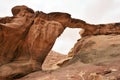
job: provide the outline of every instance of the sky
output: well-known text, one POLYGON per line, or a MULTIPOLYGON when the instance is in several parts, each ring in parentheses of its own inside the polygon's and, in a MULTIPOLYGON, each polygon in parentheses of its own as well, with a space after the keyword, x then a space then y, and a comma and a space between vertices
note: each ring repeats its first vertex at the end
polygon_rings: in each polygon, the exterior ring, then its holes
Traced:
MULTIPOLYGON (((0 0, 0 17, 8 16, 12 16, 11 12, 11 8, 17 5, 25 5, 31 8, 36 11, 42 11, 47 13, 52 12, 66 12, 72 15, 72 17, 77 18, 78 18, 87 22, 87 23, 94 24, 100 24, 107 23, 120 22, 120 0, 0 0)), ((63 54, 67 54, 74 45, 78 39, 80 39, 79 31, 82 29, 73 29, 67 28, 63 33, 56 41, 55 45, 54 45, 52 50, 54 50, 63 54)))

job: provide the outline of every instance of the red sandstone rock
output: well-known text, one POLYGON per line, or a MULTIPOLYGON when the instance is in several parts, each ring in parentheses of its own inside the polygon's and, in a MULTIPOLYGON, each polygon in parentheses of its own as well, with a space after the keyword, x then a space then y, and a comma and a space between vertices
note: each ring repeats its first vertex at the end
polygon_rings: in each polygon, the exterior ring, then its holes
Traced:
MULTIPOLYGON (((79 57, 80 57, 82 62, 86 61, 88 61, 84 59, 89 59, 94 61, 94 56, 97 60, 97 61, 101 60, 102 57, 99 56, 98 60, 96 57, 97 56, 92 55, 91 59, 89 56, 85 57, 86 56, 85 51, 81 54, 81 47, 83 46, 86 48, 82 48, 83 50, 87 50, 91 53, 93 52, 95 55, 95 52, 91 51, 91 44, 96 41, 89 41, 90 38, 86 38, 86 36, 102 35, 119 34, 120 34, 120 23, 105 24, 95 25, 86 23, 86 22, 79 19, 72 18, 70 14, 66 13, 58 12, 54 12, 46 14, 47 13, 36 11, 38 12, 35 12, 31 9, 25 6, 14 6, 12 10, 13 15, 12 17, 8 17, 0 18, 0 79, 3 80, 15 79, 28 74, 42 69, 42 65, 46 57, 53 46, 56 40, 56 38, 60 36, 66 27, 75 28, 80 28, 84 29, 81 35, 83 37, 77 45, 76 43, 77 47, 73 48, 74 54, 80 54, 76 56, 79 57), (87 39, 90 43, 86 43, 87 39), (83 44, 84 42, 84 46, 83 44)), ((119 44, 118 47, 116 47, 116 44, 114 45, 112 45, 113 48, 114 46, 116 51, 118 50, 116 48, 119 48, 119 44)), ((80 60, 75 57, 72 60, 74 63, 74 59, 80 60)), ((107 38, 105 37, 101 37, 100 43, 103 39, 101 38, 107 38)), ((107 50, 113 50, 111 48, 111 45, 107 45, 110 46, 110 49, 107 50)), ((97 68, 99 67, 92 64, 91 66, 95 66, 97 68)), ((100 47, 104 46, 104 41, 103 43, 100 47)), ((117 56, 112 53, 111 55, 113 56, 117 56)), ((109 40, 107 41, 106 39, 106 43, 110 41, 109 40)), ((110 56, 105 53, 106 55, 104 56, 110 56)), ((83 67, 87 67, 86 65, 83 67)), ((103 51, 107 51, 106 50, 103 50, 103 51)), ((97 52, 100 53, 100 51, 97 52)), ((60 74, 59 71, 58 74, 60 74)), ((59 79, 62 80, 62 78, 59 79)))
POLYGON ((72 59, 68 61, 68 65, 63 66, 63 67, 53 71, 49 71, 43 72, 39 71, 28 75, 18 80, 119 80, 120 78, 120 63, 119 65, 120 60, 119 51, 120 45, 119 35, 100 35, 98 36, 94 36, 83 38, 77 42, 75 46, 74 46, 72 50, 75 50, 72 52, 75 52, 73 57, 72 59))
POLYGON ((0 29, 1 27, 0 36, 0 65, 1 63, 0 72, 0 79, 2 80, 16 78, 25 75, 34 71, 41 70, 42 65, 45 58, 51 49, 57 37, 63 32, 64 28, 59 22, 53 21, 48 21, 44 19, 43 19, 37 15, 30 9, 25 6, 17 6, 12 9, 14 17, 8 23, 6 20, 6 23, 0 23, 0 29))
POLYGON ((47 56, 42 66, 43 71, 44 70, 48 70, 55 69, 56 68, 55 64, 61 60, 62 60, 68 56, 66 55, 64 55, 54 51, 50 51, 50 52, 47 56))

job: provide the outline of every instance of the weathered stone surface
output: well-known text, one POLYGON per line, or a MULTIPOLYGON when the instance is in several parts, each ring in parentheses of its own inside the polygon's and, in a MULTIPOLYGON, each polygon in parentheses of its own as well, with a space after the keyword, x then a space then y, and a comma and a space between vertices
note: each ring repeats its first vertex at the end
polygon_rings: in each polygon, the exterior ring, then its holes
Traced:
POLYGON ((72 64, 66 67, 64 67, 54 71, 47 71, 49 72, 45 71, 40 71, 32 73, 20 79, 17 80, 119 80, 120 76, 120 67, 119 62, 111 64, 112 65, 109 65, 105 66, 107 65, 102 66, 104 65, 99 66, 101 65, 97 66, 92 64, 84 64, 78 61, 78 62, 72 64))
MULTIPOLYGON (((0 35, 0 73, 0 79, 2 80, 16 78, 25 75, 34 71, 41 70, 42 65, 45 58, 51 49, 57 37, 63 32, 64 28, 59 22, 53 21, 48 21, 44 19, 43 19, 28 8, 25 6, 17 6, 12 9, 14 17, 11 20, 11 21, 4 23, 0 23, 0 30, 1 28, 0 35)), ((5 22, 5 20, 3 19, 4 21, 2 22, 5 22)))
POLYGON ((70 56, 71 54, 73 55, 73 59, 68 63, 72 64, 71 63, 79 61, 85 64, 92 64, 96 66, 104 66, 108 71, 102 73, 102 76, 106 79, 97 79, 100 80, 119 80, 120 78, 120 63, 119 65, 120 57, 120 35, 100 35, 96 36, 93 36, 85 37, 81 39, 76 43, 72 49, 71 53, 70 51, 70 56))
POLYGON ((47 14, 43 12, 38 12, 41 17, 42 18, 43 18, 50 21, 53 20, 54 20, 61 23, 64 27, 76 28, 80 28, 84 29, 84 33, 83 31, 81 35, 82 37, 87 36, 96 35, 100 35, 105 34, 103 35, 114 34, 120 34, 120 23, 114 23, 104 24, 100 24, 96 25, 87 23, 85 21, 78 19, 72 18, 70 14, 66 13, 56 12, 49 13, 47 14))
POLYGON ((98 36, 85 37, 78 41, 74 47, 73 49, 75 53, 72 59, 68 61, 68 64, 70 64, 66 66, 58 69, 54 71, 42 72, 36 72, 26 76, 18 80, 119 80, 120 78, 120 63, 119 65, 120 60, 119 51, 120 45, 119 45, 120 43, 119 38, 120 40, 120 35, 100 35, 98 36))
POLYGON ((86 63, 95 63, 93 64, 97 63, 112 62, 115 60, 119 60, 120 56, 120 51, 119 53, 120 45, 120 35, 98 35, 100 36, 95 36, 85 37, 79 40, 74 47, 71 52, 71 54, 72 54, 80 58, 81 62, 86 63))
MULTIPOLYGON (((36 11, 38 12, 35 12, 31 9, 25 6, 16 6, 12 8, 12 12, 13 16, 11 17, 6 17, 0 18, 0 80, 9 80, 21 77, 22 76, 26 75, 35 71, 42 70, 42 65, 46 57, 53 46, 56 40, 56 38, 60 36, 66 27, 75 28, 82 28, 83 32, 79 34, 83 37, 82 38, 78 43, 76 48, 77 49, 73 48, 74 54, 80 54, 76 56, 79 57, 82 62, 87 63, 94 63, 95 61, 94 57, 96 58, 96 62, 104 58, 101 57, 107 56, 108 58, 116 56, 119 57, 119 54, 116 50, 116 54, 109 54, 109 50, 114 53, 113 49, 118 50, 119 46, 119 44, 108 45, 109 47, 105 49, 109 49, 107 50, 103 50, 104 56, 102 55, 98 55, 98 60, 95 56, 96 52, 97 51, 92 50, 91 52, 91 48, 94 43, 98 43, 93 40, 94 41, 90 41, 88 40, 92 38, 87 38, 87 36, 93 36, 94 39, 94 35, 105 35, 116 34, 120 34, 120 23, 103 24, 97 25, 89 24, 79 19, 72 18, 70 14, 66 13, 58 12, 54 12, 46 14, 47 13, 36 11), (82 55, 80 50, 90 51, 87 53, 93 53, 94 55, 90 55, 86 57, 84 56, 88 55, 83 51, 82 55), (83 45, 85 48, 80 49, 83 45), (91 43, 86 43, 87 41, 91 43), (88 61, 86 60, 84 59, 88 59, 88 61), (91 56, 91 58, 88 57, 91 56)), ((105 42, 108 43, 109 41, 108 39, 104 41, 105 40, 101 39, 100 43, 104 43, 100 45, 98 46, 104 46, 105 42)), ((75 61, 80 60, 74 57, 71 61, 75 62, 74 61, 74 59, 76 59, 75 61)), ((98 53, 102 53, 98 47, 98 53)), ((106 35, 105 37, 100 37, 106 39, 106 35)), ((92 66, 98 67, 99 66, 91 65, 92 66)), ((68 60, 67 61, 70 63, 68 60)))
POLYGON ((44 70, 48 70, 55 69, 58 67, 54 65, 61 60, 62 60, 68 56, 66 55, 64 55, 54 51, 50 51, 50 52, 47 56, 42 66, 43 71, 44 70))

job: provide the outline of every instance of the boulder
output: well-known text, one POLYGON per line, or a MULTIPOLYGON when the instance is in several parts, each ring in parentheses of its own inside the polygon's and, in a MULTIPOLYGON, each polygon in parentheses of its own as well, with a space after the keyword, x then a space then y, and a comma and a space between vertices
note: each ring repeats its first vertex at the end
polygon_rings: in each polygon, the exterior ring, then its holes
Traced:
POLYGON ((70 54, 74 54, 74 56, 79 57, 81 61, 81 62, 86 63, 96 63, 94 64, 98 63, 108 62, 111 61, 109 62, 113 61, 112 62, 115 60, 119 60, 120 56, 120 51, 119 53, 120 45, 120 35, 99 35, 97 36, 93 36, 85 37, 79 40, 75 45, 70 54))

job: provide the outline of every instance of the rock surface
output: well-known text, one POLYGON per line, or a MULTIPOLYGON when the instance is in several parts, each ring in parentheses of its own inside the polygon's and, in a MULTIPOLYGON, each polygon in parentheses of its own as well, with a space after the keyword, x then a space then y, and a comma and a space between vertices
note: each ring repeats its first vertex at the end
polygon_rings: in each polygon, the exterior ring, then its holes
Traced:
POLYGON ((81 60, 81 62, 86 63, 95 63, 93 64, 107 62, 111 61, 110 62, 115 60, 119 60, 120 56, 120 51, 119 53, 120 45, 120 35, 98 35, 100 36, 95 36, 85 37, 79 40, 74 47, 73 51, 72 51, 75 56, 78 56, 81 60))
POLYGON ((55 64, 61 60, 62 60, 68 56, 66 55, 64 55, 54 51, 50 51, 50 52, 47 56, 42 66, 42 69, 45 70, 50 70, 56 68, 55 65, 55 64))
POLYGON ((120 80, 120 63, 119 65, 120 59, 120 51, 119 53, 120 45, 120 35, 98 35, 100 36, 95 36, 87 37, 83 38, 77 42, 73 49, 75 53, 73 54, 75 54, 71 60, 69 62, 68 60, 68 65, 64 67, 64 66, 56 70, 52 71, 41 72, 41 71, 33 73, 24 77, 18 80, 120 80))
POLYGON ((117 78, 117 76, 119 76, 119 64, 118 66, 119 58, 119 37, 118 39, 120 32, 120 23, 100 24, 96 25, 92 24, 89 24, 82 20, 78 19, 72 18, 70 14, 66 13, 58 12, 54 12, 46 14, 46 13, 38 11, 34 12, 31 8, 29 8, 26 6, 16 6, 12 8, 12 12, 13 16, 0 18, 0 80, 11 80, 22 77, 28 74, 36 71, 40 71, 40 75, 42 75, 40 79, 44 80, 44 78, 49 79, 65 80, 70 79, 74 80, 74 79, 78 80, 79 79, 86 80, 91 79, 91 75, 89 74, 92 74, 93 78, 101 78, 99 79, 105 78, 111 74, 116 74, 115 76, 111 76, 117 78), (42 65, 46 57, 51 50, 56 40, 62 33, 65 29, 66 27, 75 28, 81 28, 84 30, 79 34, 83 37, 74 45, 76 46, 72 49, 71 54, 74 55, 72 59, 68 57, 62 61, 57 64, 56 65, 63 68, 54 71, 50 71, 42 72, 42 65), (108 69, 110 67, 116 67, 113 65, 117 65, 117 68, 111 68, 111 70, 108 69), (102 72, 97 73, 100 69, 101 71, 102 72), (94 69, 88 69, 89 67, 94 69), (65 75, 60 75, 62 73, 65 75), (47 77, 43 77, 43 75, 46 76, 47 77), (108 70, 105 70, 106 67, 108 70), (81 70, 85 70, 85 72, 83 71, 81 70))

